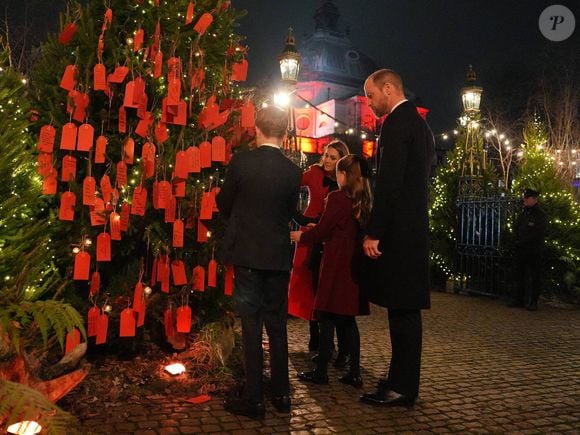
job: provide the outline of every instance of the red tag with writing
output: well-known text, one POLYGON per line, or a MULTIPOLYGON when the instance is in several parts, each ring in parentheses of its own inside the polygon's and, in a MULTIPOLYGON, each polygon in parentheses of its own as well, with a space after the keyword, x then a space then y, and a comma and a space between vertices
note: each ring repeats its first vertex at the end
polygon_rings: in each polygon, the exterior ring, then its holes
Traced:
POLYGON ((254 105, 252 101, 249 101, 243 105, 241 111, 241 126, 244 128, 255 128, 255 109, 254 105))
POLYGON ((183 220, 179 219, 176 219, 173 224, 173 242, 172 244, 174 248, 182 248, 184 245, 184 225, 183 220))
POLYGON ((141 186, 135 188, 133 194, 131 212, 131 214, 136 215, 143 216, 145 215, 147 199, 147 189, 141 186))
POLYGON ((211 261, 210 259, 208 266, 208 270, 207 283, 208 287, 216 287, 217 285, 217 268, 218 264, 216 260, 212 259, 211 261))
POLYGON ((100 292, 101 279, 99 271, 95 271, 91 274, 91 278, 89 292, 90 296, 94 296, 100 292))
POLYGON ((81 251, 76 254, 74 264, 74 269, 73 280, 84 280, 88 281, 89 279, 90 264, 91 258, 89 253, 85 251, 81 251))
POLYGON ((108 81, 112 83, 122 83, 127 75, 129 71, 129 68, 124 66, 117 66, 112 74, 108 76, 108 81))
POLYGON ((194 4, 193 2, 189 2, 188 7, 186 12, 185 25, 186 25, 190 24, 193 20, 194 10, 194 4))
POLYGON ((124 107, 137 108, 138 108, 138 103, 133 103, 134 99, 134 93, 135 83, 134 81, 130 81, 126 84, 125 88, 125 92, 124 96, 123 105, 124 107))
POLYGON ((171 268, 173 279, 174 285, 178 286, 187 284, 187 280, 184 262, 180 260, 174 260, 171 264, 171 268))
POLYGON ((97 138, 96 142, 95 155, 95 162, 96 164, 105 163, 106 157, 106 150, 108 141, 106 137, 101 135, 97 138))
POLYGON ((131 206, 127 203, 126 202, 122 204, 121 209, 121 231, 128 231, 129 227, 129 222, 131 206))
POLYGON ((137 282, 137 284, 135 285, 133 301, 133 310, 136 312, 140 312, 145 309, 144 300, 143 286, 141 282, 137 282))
POLYGON ((212 211, 215 212, 219 212, 218 206, 217 205, 216 198, 220 190, 221 189, 217 187, 213 187, 210 192, 211 193, 212 205, 212 211))
POLYGON ((101 179, 100 181, 100 185, 102 196, 104 202, 108 203, 111 201, 112 197, 112 187, 109 176, 105 174, 101 179))
POLYGON ((200 264, 193 269, 192 274, 192 288, 201 292, 205 291, 205 270, 200 264))
POLYGON ((126 186, 127 184, 127 166, 125 162, 121 161, 117 163, 116 168, 117 169, 116 174, 116 186, 119 187, 126 186))
POLYGON ((44 125, 40 131, 38 144, 37 145, 38 151, 46 153, 52 153, 54 145, 55 140, 56 132, 55 128, 51 125, 44 125))
POLYGON ((133 164, 134 160, 134 140, 130 137, 128 137, 125 141, 123 147, 123 151, 124 159, 125 163, 129 164, 133 164))
POLYGON ((76 24, 74 23, 69 23, 65 24, 61 33, 60 33, 58 41, 63 45, 67 45, 74 36, 76 32, 77 28, 76 24))
POLYGON ((138 123, 136 128, 135 129, 135 133, 141 137, 143 138, 147 138, 149 134, 149 128, 153 122, 154 121, 149 112, 145 112, 143 117, 138 123))
POLYGON ((130 308, 126 308, 121 312, 120 317, 120 328, 119 337, 134 337, 136 330, 136 322, 134 310, 130 308))
POLYGON ((154 76, 153 74, 154 79, 155 79, 159 78, 162 74, 163 58, 163 53, 159 50, 158 50, 155 56, 154 65, 154 76))
POLYGON ((84 122, 86 117, 86 110, 89 105, 90 101, 89 94, 79 92, 75 94, 74 103, 75 105, 73 115, 73 120, 76 120, 78 122, 84 122))
POLYGON ((175 106, 179 104, 181 96, 181 82, 179 78, 170 78, 168 87, 167 106, 175 106))
POLYGON ((60 83, 60 87, 68 91, 72 91, 75 88, 76 82, 77 69, 75 65, 67 65, 64 72, 60 83))
POLYGON ((37 173, 43 177, 46 177, 50 175, 53 169, 52 164, 52 153, 39 153, 37 159, 37 173))
POLYGON ((76 201, 76 197, 74 193, 69 191, 67 191, 62 194, 60 202, 59 215, 59 219, 65 221, 74 221, 74 211, 76 201))
POLYGON ((75 150, 76 146, 77 134, 77 127, 75 123, 70 122, 63 125, 61 136, 60 147, 61 150, 75 150))
POLYGON ((133 100, 133 104, 134 104, 138 105, 134 107, 140 108, 137 106, 142 103, 143 99, 143 97, 146 97, 145 90, 145 81, 140 77, 136 77, 134 81, 133 100))
POLYGON ((103 313, 104 314, 100 314, 97 320, 96 333, 96 339, 95 343, 98 345, 103 344, 107 341, 108 323, 109 319, 108 315, 103 313))
POLYGON ((224 294, 230 297, 233 293, 234 274, 234 270, 233 265, 226 265, 226 270, 224 284, 224 294))
POLYGON ((146 179, 154 176, 155 172, 155 160, 156 146, 149 142, 146 142, 142 148, 142 152, 141 156, 144 174, 146 179))
POLYGON ((168 199, 166 203, 164 219, 165 223, 173 223, 175 222, 176 214, 177 200, 172 194, 169 199, 168 199))
POLYGON ((97 236, 96 261, 101 262, 106 262, 111 261, 111 238, 109 234, 104 232, 97 236))
POLYGON ((159 209, 165 209, 167 206, 170 199, 172 195, 171 194, 172 190, 171 185, 169 181, 164 180, 158 183, 158 201, 157 201, 159 209))
POLYGON ((68 155, 62 158, 62 162, 61 181, 69 182, 74 181, 76 174, 76 163, 77 161, 75 157, 68 155))
POLYGON ((197 22, 194 27, 194 30, 201 35, 203 35, 211 24, 213 20, 213 16, 209 13, 205 12, 200 18, 197 22))
POLYGON ((95 203, 90 212, 91 226, 101 226, 106 224, 106 218, 105 205, 102 199, 97 197, 95 200, 95 203))
POLYGON ((94 129, 92 125, 86 123, 81 125, 78 129, 77 151, 83 151, 90 152, 93 146, 94 134, 94 129))
POLYGON ((197 219, 197 241, 201 243, 207 242, 208 240, 208 230, 204 223, 203 223, 201 219, 197 219))
POLYGON ((96 189, 96 180, 92 177, 87 176, 83 181, 83 205, 93 206, 95 203, 96 195, 95 197, 96 189))
POLYGON ((217 136, 212 139, 211 159, 216 162, 225 162, 226 158, 226 143, 225 139, 221 136, 217 136))
POLYGON ((65 350, 65 354, 67 354, 73 350, 76 346, 80 344, 80 339, 81 337, 80 332, 77 328, 73 328, 72 330, 67 333, 66 338, 65 350))
POLYGON ((158 144, 161 144, 165 142, 169 137, 169 136, 166 124, 162 122, 158 122, 155 127, 155 137, 158 144))
POLYGON ((245 59, 243 59, 238 62, 233 64, 232 69, 232 71, 231 80, 236 81, 245 81, 247 77, 248 67, 248 61, 245 59))
POLYGON ((144 30, 142 29, 138 29, 135 33, 133 47, 133 51, 135 52, 139 51, 142 47, 142 46, 144 39, 144 30))
POLYGON ((100 315, 100 310, 98 307, 94 306, 88 310, 87 329, 87 336, 90 337, 96 336, 97 332, 97 325, 98 319, 100 315))
POLYGON ((109 221, 111 236, 111 240, 115 240, 117 241, 121 240, 121 218, 119 214, 115 212, 112 212, 109 216, 109 221))
POLYGON ((93 80, 94 78, 93 87, 94 90, 108 90, 107 80, 106 75, 106 69, 104 65, 99 63, 94 66, 93 71, 93 80))
POLYGON ((173 189, 173 196, 176 198, 181 198, 185 197, 186 193, 186 181, 175 178, 172 183, 173 189))
POLYGON ((42 193, 45 195, 53 195, 57 193, 57 173, 56 169, 53 168, 50 172, 48 176, 46 176, 43 180, 42 193))
POLYGON ((203 192, 201 202, 201 207, 199 219, 206 220, 211 220, 213 211, 213 201, 211 192, 203 192))
POLYGON ((210 143, 206 141, 204 141, 199 145, 200 155, 200 160, 201 168, 207 168, 211 167, 212 155, 211 157, 212 148, 210 143))
POLYGON ((127 120, 127 116, 126 111, 124 106, 119 107, 118 120, 118 129, 119 133, 126 133, 127 129, 126 128, 127 120))
POLYGON ((195 146, 191 146, 186 149, 186 154, 188 165, 188 172, 193 173, 197 173, 201 172, 201 160, 199 148, 195 146))
POLYGON ((191 328, 191 316, 192 314, 190 306, 182 306, 177 308, 176 312, 177 318, 177 332, 184 333, 189 333, 191 328))
POLYGON ((170 262, 169 257, 165 255, 166 256, 160 256, 157 261, 157 280, 162 283, 162 289, 163 292, 168 293, 169 289, 170 269, 170 262), (167 283, 166 287, 163 284, 167 283))
POLYGON ((174 173, 175 177, 182 179, 187 179, 188 175, 187 159, 187 155, 185 151, 180 151, 176 153, 175 162, 175 166, 174 173))

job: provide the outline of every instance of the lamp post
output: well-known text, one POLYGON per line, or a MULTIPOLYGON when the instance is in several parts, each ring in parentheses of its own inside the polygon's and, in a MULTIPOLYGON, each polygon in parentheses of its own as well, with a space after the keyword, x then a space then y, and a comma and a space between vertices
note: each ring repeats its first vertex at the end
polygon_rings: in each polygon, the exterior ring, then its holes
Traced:
POLYGON ((483 194, 483 174, 486 168, 486 159, 485 152, 483 148, 483 138, 480 126, 480 106, 483 88, 478 85, 476 75, 470 64, 466 76, 466 81, 462 91, 463 114, 460 118, 460 123, 465 129, 465 140, 463 146, 463 154, 459 184, 459 191, 458 193, 460 197, 476 197, 483 194))

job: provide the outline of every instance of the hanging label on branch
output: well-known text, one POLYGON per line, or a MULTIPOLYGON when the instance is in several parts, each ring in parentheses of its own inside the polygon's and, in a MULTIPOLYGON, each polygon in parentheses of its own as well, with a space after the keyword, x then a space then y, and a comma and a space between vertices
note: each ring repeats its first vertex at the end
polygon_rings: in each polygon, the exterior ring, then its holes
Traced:
POLYGON ((155 55, 154 66, 154 76, 153 74, 154 79, 155 79, 159 78, 162 74, 163 58, 163 53, 159 50, 158 50, 155 55))
POLYGON ((224 294, 230 297, 233 293, 234 274, 234 270, 233 265, 226 265, 226 270, 224 282, 224 294))
POLYGON ((144 216, 145 215, 147 199, 147 189, 141 186, 135 188, 133 194, 131 212, 132 215, 144 216))
POLYGON ((248 67, 248 61, 245 59, 243 59, 238 62, 233 64, 232 69, 232 71, 231 80, 236 81, 245 81, 247 77, 248 67))
POLYGON ((211 159, 215 162, 225 162, 226 158, 226 143, 225 139, 221 136, 215 136, 212 141, 211 159))
POLYGON ((109 216, 109 223, 111 236, 111 240, 113 240, 118 241, 122 239, 121 230, 121 218, 119 214, 115 212, 111 212, 109 216))
POLYGON ((74 103, 74 110, 72 118, 76 121, 81 123, 85 121, 86 117, 86 110, 90 103, 90 99, 88 94, 79 92, 75 94, 74 103))
POLYGON ((59 213, 59 219, 65 221, 74 221, 74 212, 76 200, 76 197, 74 193, 70 191, 62 193, 60 204, 59 213))
POLYGON ((213 204, 212 197, 210 192, 203 192, 201 202, 201 207, 199 219, 206 220, 211 220, 213 211, 213 204))
POLYGON ((204 243, 208 241, 208 230, 207 228, 201 219, 197 219, 197 241, 200 243, 204 243))
POLYGON ((154 121, 153 117, 152 117, 150 112, 144 112, 143 118, 139 120, 139 121, 135 129, 135 133, 141 137, 145 139, 149 136, 149 130, 154 121))
POLYGON ((255 107, 252 101, 248 101, 242 106, 241 113, 241 126, 244 128, 255 128, 255 107))
POLYGON ((177 332, 184 333, 189 333, 191 328, 191 316, 192 314, 190 306, 182 306, 177 308, 176 312, 177 318, 177 332))
POLYGON ((175 332, 175 327, 174 323, 175 323, 174 315, 173 311, 171 307, 169 307, 165 310, 164 315, 164 326, 166 337, 169 338, 174 336, 176 331, 175 332))
POLYGON ((184 262, 180 260, 174 260, 171 264, 171 268, 173 279, 174 285, 179 286, 187 284, 187 279, 184 262))
POLYGON ((68 91, 72 91, 75 87, 76 83, 77 67, 74 65, 67 65, 64 72, 60 83, 60 87, 68 91))
POLYGON ((158 122, 155 127, 155 132, 154 130, 156 140, 158 144, 161 144, 165 142, 169 137, 166 124, 162 122, 158 122))
POLYGON ((173 192, 173 196, 176 198, 182 198, 186 196, 186 181, 183 179, 177 178, 173 178, 172 182, 173 192))
POLYGON ((173 224, 173 233, 172 246, 175 248, 182 248, 184 245, 184 225, 183 220, 179 219, 176 219, 173 224))
POLYGON ((120 328, 119 337, 134 337, 136 332, 136 322, 134 310, 130 308, 125 308, 120 315, 120 328))
POLYGON ((123 151, 124 159, 125 163, 129 164, 133 164, 134 160, 134 145, 135 147, 134 140, 130 137, 128 137, 125 141, 123 147, 123 151))
POLYGON ((170 195, 170 197, 167 202, 166 204, 164 218, 164 222, 167 223, 174 223, 176 218, 176 212, 177 202, 176 198, 172 195, 170 195))
POLYGON ((60 44, 65 45, 69 43, 76 33, 77 29, 77 27, 75 23, 69 23, 65 24, 62 31, 59 36, 58 40, 60 44))
POLYGON ((142 47, 144 39, 144 31, 143 29, 139 29, 135 32, 133 46, 133 51, 135 52, 139 51, 142 47))
POLYGON ((87 152, 91 151, 93 147, 94 133, 94 129, 92 125, 85 123, 78 128, 78 132, 77 151, 83 151, 87 152))
POLYGON ((130 212, 131 206, 126 202, 124 202, 121 207, 121 231, 125 232, 128 231, 129 227, 130 212))
POLYGON ((126 111, 124 106, 119 107, 118 120, 118 129, 119 133, 126 133, 126 126, 127 118, 126 111))
POLYGON ((76 165, 77 161, 75 157, 68 155, 63 157, 62 161, 61 176, 61 181, 70 182, 74 182, 76 175, 76 165))
POLYGON ((106 214, 104 201, 100 198, 95 198, 95 204, 92 208, 89 214, 90 216, 91 226, 102 226, 106 224, 106 214))
POLYGON ((80 344, 81 335, 79 330, 77 328, 73 328, 72 330, 68 332, 66 336, 65 353, 66 354, 70 353, 76 346, 80 344))
POLYGON ((100 164, 105 163, 106 157, 106 150, 108 141, 106 137, 102 135, 97 138, 96 142, 95 153, 95 162, 96 164, 100 164))
POLYGON ((200 154, 200 160, 201 168, 207 168, 211 167, 212 163, 212 155, 211 157, 212 148, 211 143, 207 141, 203 141, 199 146, 200 154))
POLYGON ((103 313, 104 314, 100 314, 97 320, 96 341, 94 342, 98 345, 103 344, 107 341, 108 325, 109 318, 108 315, 103 313))
POLYGON ((133 302, 133 310, 138 313, 139 312, 145 309, 144 300, 143 285, 141 282, 137 282, 134 289, 133 302))
POLYGON ((43 177, 47 177, 51 173, 53 168, 52 163, 52 153, 39 153, 37 157, 37 173, 43 177))
POLYGON ((200 264, 193 269, 192 274, 192 288, 199 291, 204 292, 205 290, 205 270, 200 264))
POLYGON ((106 262, 111 261, 111 238, 109 234, 104 232, 97 236, 96 261, 101 262, 106 262))
POLYGON ((48 175, 43 179, 42 193, 45 195, 55 195, 57 192, 57 184, 58 186, 57 178, 58 174, 55 168, 52 168, 48 175))
POLYGON ((138 104, 134 103, 134 91, 135 83, 134 81, 130 81, 125 85, 125 90, 123 104, 124 107, 137 108, 138 108, 138 104))
POLYGON ((105 174, 101 179, 100 182, 100 187, 102 195, 102 198, 104 202, 108 203, 111 201, 112 197, 112 187, 109 176, 105 174))
POLYGON ((127 75, 129 71, 129 68, 124 66, 117 66, 114 71, 113 73, 108 76, 108 81, 111 83, 122 83, 127 75))
POLYGON ((61 150, 69 150, 73 151, 76 147, 77 133, 77 128, 76 124, 70 122, 63 125, 61 136, 60 147, 61 150))
POLYGON ((91 278, 89 290, 89 296, 93 296, 97 295, 100 291, 101 279, 99 271, 95 271, 91 274, 91 278))
POLYGON ((98 319, 101 313, 99 307, 93 306, 88 310, 87 321, 87 336, 90 337, 96 336, 97 332, 97 325, 98 319))
POLYGON ((83 280, 88 281, 89 279, 90 264, 91 258, 89 253, 85 251, 81 251, 76 254, 74 263, 74 267, 73 280, 83 280))
POLYGON ((200 151, 198 147, 194 146, 189 146, 186 151, 186 156, 188 164, 188 172, 193 173, 197 173, 201 172, 201 160, 200 151))
POLYGON ((187 155, 185 151, 180 151, 176 153, 175 160, 175 166, 174 173, 175 177, 182 179, 187 179, 188 175, 187 159, 187 155))
POLYGON ((168 180, 164 180, 158 183, 158 201, 157 201, 159 209, 165 209, 167 206, 171 196, 171 185, 168 180))
POLYGON ((219 212, 216 199, 217 195, 219 194, 220 188, 216 187, 213 187, 210 192, 211 196, 212 204, 212 211, 216 213, 219 212))
POLYGON ((93 90, 101 90, 105 91, 108 90, 107 80, 106 73, 106 69, 104 65, 99 63, 94 66, 93 71, 93 90))
POLYGON ((124 161, 121 161, 117 163, 116 168, 117 169, 116 176, 116 186, 120 188, 120 187, 127 186, 127 166, 124 161))
POLYGON ((218 264, 216 260, 212 259, 213 260, 210 260, 208 264, 207 283, 208 287, 217 287, 217 268, 218 264))
POLYGON ((93 177, 87 176, 83 181, 83 205, 93 206, 95 204, 96 196, 96 181, 93 177))
POLYGON ((56 133, 55 128, 51 125, 44 125, 41 129, 39 135, 39 140, 37 146, 38 152, 48 153, 52 153, 53 151, 56 133))
POLYGON ((206 31, 213 21, 213 17, 210 13, 206 12, 200 18, 197 22, 194 27, 194 30, 201 35, 203 35, 206 31))
POLYGON ((142 152, 141 157, 144 173, 146 179, 154 176, 155 172, 155 160, 156 146, 149 142, 146 142, 142 148, 142 152))
POLYGON ((189 2, 188 7, 186 12, 185 25, 189 25, 193 20, 194 10, 194 4, 193 2, 189 2))

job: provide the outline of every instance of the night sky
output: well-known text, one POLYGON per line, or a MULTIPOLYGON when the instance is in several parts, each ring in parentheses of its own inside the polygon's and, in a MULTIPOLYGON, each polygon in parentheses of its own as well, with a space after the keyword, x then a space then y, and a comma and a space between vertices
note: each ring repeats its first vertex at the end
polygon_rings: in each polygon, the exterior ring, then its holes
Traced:
MULTIPOLYGON (((453 128, 461 109, 460 92, 468 64, 472 64, 488 96, 503 86, 501 91, 509 101, 510 88, 505 89, 505 81, 517 81, 520 74, 523 80, 534 80, 542 76, 542 62, 550 62, 552 52, 580 54, 580 2, 576 0, 478 0, 334 0, 340 12, 339 29, 350 28, 350 37, 357 49, 373 58, 379 66, 395 69, 401 74, 406 86, 417 94, 423 105, 431 110, 428 120, 436 133, 453 128), (549 42, 538 30, 538 16, 548 5, 561 4, 572 10, 576 19, 576 30, 570 38, 562 42, 549 42)), ((249 46, 249 85, 260 85, 278 77, 278 58, 289 26, 295 28, 298 50, 304 37, 314 31, 313 15, 321 0, 231 0, 234 8, 247 10, 247 16, 241 20, 238 33, 248 36, 244 43, 249 46)), ((58 28, 58 11, 64 7, 65 0, 0 0, 4 16, 4 8, 14 29, 13 38, 22 37, 24 11, 28 9, 30 40, 35 42, 44 32, 58 28)), ((566 58, 561 56, 556 62, 566 63, 566 58)))

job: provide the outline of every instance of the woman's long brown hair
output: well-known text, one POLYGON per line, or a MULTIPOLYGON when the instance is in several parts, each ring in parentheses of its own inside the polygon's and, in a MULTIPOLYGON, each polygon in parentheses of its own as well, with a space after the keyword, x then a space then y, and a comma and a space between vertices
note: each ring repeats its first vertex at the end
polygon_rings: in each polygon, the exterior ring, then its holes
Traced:
POLYGON ((369 220, 372 204, 372 196, 370 184, 370 173, 367 162, 359 155, 349 154, 339 160, 337 164, 337 170, 345 173, 345 186, 340 187, 353 202, 353 215, 363 227, 369 220))

